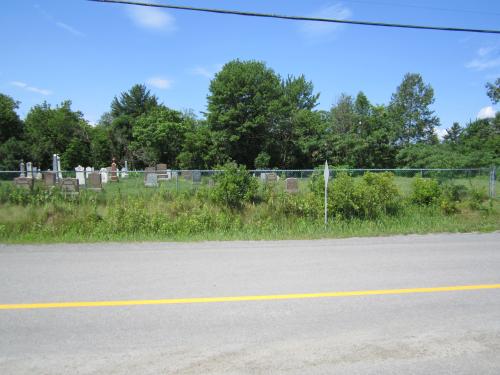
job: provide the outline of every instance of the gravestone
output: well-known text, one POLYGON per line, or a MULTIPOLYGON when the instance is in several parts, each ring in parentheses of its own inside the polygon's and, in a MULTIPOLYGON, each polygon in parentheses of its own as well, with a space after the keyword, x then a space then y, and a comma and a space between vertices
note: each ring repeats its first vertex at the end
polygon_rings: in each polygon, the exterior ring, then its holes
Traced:
POLYGON ((113 182, 118 182, 118 178, 117 167, 114 157, 112 160, 111 169, 111 176, 110 181, 113 182))
POLYGON ((24 162, 21 162, 19 166, 20 168, 20 173, 19 177, 26 177, 25 170, 25 166, 24 162))
POLYGON ((298 183, 298 179, 296 178, 287 178, 285 181, 285 189, 287 193, 298 193, 299 191, 298 183))
POLYGON ((155 173, 147 173, 146 175, 145 186, 148 187, 157 187, 158 185, 158 175, 155 173))
POLYGON ((128 178, 128 163, 125 159, 125 164, 122 168, 120 172, 120 177, 123 178, 128 178))
POLYGON ((167 164, 157 164, 156 169, 156 170, 158 177, 158 181, 164 180, 168 180, 171 178, 171 174, 169 170, 167 170, 167 164))
POLYGON ((38 167, 34 167, 34 171, 33 171, 35 179, 38 180, 42 180, 42 173, 40 168, 38 167))
POLYGON ((266 175, 265 179, 266 183, 273 183, 277 181, 278 179, 278 177, 276 173, 272 172, 273 173, 266 173, 266 175))
POLYGON ((154 167, 146 167, 144 171, 144 182, 146 183, 149 174, 155 174, 156 176, 156 168, 154 167))
POLYGON ((192 171, 186 170, 182 171, 181 172, 181 177, 182 177, 186 180, 192 180, 192 171))
POLYGON ((62 173, 61 167, 61 163, 59 155, 55 155, 57 156, 57 175, 58 181, 62 179, 63 178, 62 173))
POLYGON ((94 172, 94 168, 92 167, 86 167, 85 170, 85 177, 87 181, 88 178, 90 173, 94 172))
POLYGON ((56 173, 52 172, 43 172, 43 182, 45 187, 54 187, 56 184, 56 173))
POLYGON ((60 187, 62 192, 66 194, 78 194, 79 192, 79 182, 77 178, 62 178, 60 182, 60 187))
POLYGON ((201 171, 197 170, 194 170, 192 173, 193 184, 194 183, 198 184, 201 183, 201 171))
POLYGON ((75 168, 76 178, 80 186, 85 186, 85 172, 84 174, 85 169, 83 166, 79 165, 75 168))
POLYGON ((33 180, 32 178, 24 177, 16 177, 14 180, 14 185, 19 188, 30 190, 32 190, 33 186, 33 180))
POLYGON ((102 184, 106 184, 108 181, 108 172, 107 168, 101 168, 100 171, 101 176, 101 180, 102 184))
POLYGON ((87 177, 88 185, 88 189, 96 191, 101 191, 102 189, 102 181, 101 174, 98 172, 90 172, 87 177))
POLYGON ((213 178, 209 178, 207 183, 208 187, 214 187, 215 185, 214 179, 213 178))
POLYGON ((33 178, 33 169, 32 162, 27 162, 26 165, 26 177, 31 178, 33 178))

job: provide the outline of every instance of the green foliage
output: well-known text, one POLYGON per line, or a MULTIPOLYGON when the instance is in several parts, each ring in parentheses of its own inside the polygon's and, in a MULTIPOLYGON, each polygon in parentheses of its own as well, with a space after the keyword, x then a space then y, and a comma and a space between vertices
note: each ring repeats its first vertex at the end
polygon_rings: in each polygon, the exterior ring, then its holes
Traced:
POLYGON ((431 86, 425 84, 421 75, 412 73, 407 73, 404 77, 402 82, 392 96, 389 108, 392 114, 397 120, 399 128, 399 140, 404 146, 417 142, 436 143, 437 139, 434 132, 435 127, 439 125, 439 119, 434 114, 430 107, 434 102, 434 92, 431 86))
POLYGON ((429 205, 437 203, 441 195, 441 190, 438 183, 437 179, 416 177, 413 182, 413 191, 411 197, 412 202, 419 205, 429 205))
POLYGON ((488 82, 486 85, 487 90, 487 94, 490 98, 493 104, 497 104, 500 100, 500 77, 499 77, 492 83, 488 82))
POLYGON ((1 144, 11 138, 17 138, 21 137, 23 130, 23 123, 20 119, 15 110, 18 109, 19 103, 17 102, 9 96, 0 93, 0 144, 1 144))
POLYGON ((192 126, 192 122, 190 118, 185 118, 180 112, 172 110, 164 106, 159 106, 142 115, 133 123, 133 140, 130 145, 130 147, 136 160, 146 165, 153 165, 161 162, 165 163, 170 167, 176 166, 176 159, 182 149, 186 134, 192 126))
POLYGON ((270 155, 266 152, 262 151, 264 152, 259 153, 259 154, 256 158, 254 163, 256 169, 265 169, 269 168, 270 160, 271 159, 270 155))
POLYGON ((224 172, 215 176, 215 186, 212 195, 215 202, 225 205, 231 208, 241 208, 245 202, 252 202, 257 192, 258 184, 256 179, 250 175, 244 166, 239 166, 235 163, 228 163, 219 168, 224 172))
POLYGON ((135 84, 129 91, 121 93, 119 98, 115 97, 111 104, 111 115, 115 118, 126 115, 134 118, 138 117, 150 111, 158 105, 158 99, 155 95, 151 95, 150 90, 147 89, 145 85, 135 84))

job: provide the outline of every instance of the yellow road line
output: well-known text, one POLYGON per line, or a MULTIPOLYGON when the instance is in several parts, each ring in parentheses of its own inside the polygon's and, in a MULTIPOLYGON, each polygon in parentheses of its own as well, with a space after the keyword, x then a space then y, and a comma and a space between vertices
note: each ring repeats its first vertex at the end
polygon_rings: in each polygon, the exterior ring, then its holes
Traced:
POLYGON ((254 301, 284 300, 297 299, 308 299, 358 296, 383 295, 426 293, 479 290, 494 289, 500 289, 500 284, 485 284, 483 285, 451 286, 441 287, 419 288, 399 289, 377 290, 355 291, 332 292, 297 294, 264 295, 246 296, 212 297, 181 298, 173 299, 139 300, 101 301, 71 302, 34 303, 20 304, 0 304, 0 310, 35 309, 60 308, 93 307, 127 306, 146 305, 190 304, 199 303, 210 303, 231 302, 254 301))

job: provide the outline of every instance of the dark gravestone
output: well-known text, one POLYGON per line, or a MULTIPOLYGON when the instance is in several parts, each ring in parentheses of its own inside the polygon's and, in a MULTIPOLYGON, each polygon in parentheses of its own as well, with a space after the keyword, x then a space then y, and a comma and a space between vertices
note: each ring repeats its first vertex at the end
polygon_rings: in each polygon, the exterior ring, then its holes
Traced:
POLYGON ((186 170, 181 172, 181 176, 186 180, 192 180, 192 171, 186 170))
POLYGON ((73 194, 78 194, 79 192, 79 184, 78 179, 74 178, 63 178, 60 183, 60 187, 62 192, 64 193, 73 194))
POLYGON ((45 187, 54 187, 56 184, 56 173, 54 172, 43 172, 43 182, 45 187))
POLYGON ((273 183, 277 181, 277 174, 275 173, 267 173, 265 179, 267 183, 273 183))
POLYGON ((34 183, 33 178, 23 177, 16 177, 14 180, 14 185, 19 188, 30 190, 32 190, 33 186, 34 183))
POLYGON ((158 180, 168 180, 170 177, 168 173, 167 172, 167 164, 157 164, 156 168, 156 172, 158 176, 158 180))
POLYGON ((298 183, 298 179, 296 178, 287 178, 285 181, 285 189, 287 193, 298 193, 299 191, 298 183))
POLYGON ((87 178, 88 189, 96 191, 101 191, 102 189, 102 181, 101 174, 98 172, 92 172, 88 173, 87 178))

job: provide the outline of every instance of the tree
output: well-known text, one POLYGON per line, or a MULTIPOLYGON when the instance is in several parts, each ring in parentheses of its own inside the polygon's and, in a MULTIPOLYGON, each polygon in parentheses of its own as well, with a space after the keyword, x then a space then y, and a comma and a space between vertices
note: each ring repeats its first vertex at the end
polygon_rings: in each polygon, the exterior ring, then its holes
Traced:
POLYGON ((449 143, 455 145, 458 143, 463 130, 460 126, 458 122, 454 122, 451 128, 447 129, 443 139, 445 143, 449 143))
POLYGON ((181 152, 186 133, 193 124, 193 118, 185 117, 180 112, 172 110, 164 106, 159 106, 149 112, 142 115, 134 122, 133 131, 133 140, 130 147, 136 160, 143 162, 146 165, 152 165, 161 162, 165 163, 170 166, 175 166, 177 155, 181 152))
POLYGON ((177 161, 181 168, 190 169, 210 169, 217 165, 223 165, 229 161, 228 153, 223 147, 220 134, 210 129, 206 123, 198 123, 187 131, 185 135, 185 139, 182 146, 182 150, 178 156, 177 161))
POLYGON ((123 92, 120 94, 120 98, 115 97, 112 102, 111 107, 111 115, 115 118, 125 115, 134 118, 138 117, 143 114, 148 112, 158 106, 158 100, 155 95, 151 95, 150 90, 147 89, 145 85, 136 84, 127 92, 123 92))
POLYGON ((422 142, 429 143, 435 143, 437 139, 434 132, 435 127, 439 125, 439 119, 434 114, 430 107, 434 102, 434 92, 431 86, 425 84, 420 74, 407 73, 404 77, 402 82, 392 96, 389 108, 394 118, 399 124, 399 143, 406 146, 410 144, 422 142))
POLYGON ((488 82, 486 85, 487 90, 487 94, 490 98, 493 103, 493 104, 497 104, 500 100, 500 77, 499 77, 492 83, 488 82))
MULTIPOLYGON (((25 128, 27 141, 29 145, 29 153, 35 164, 39 164, 44 168, 52 167, 52 156, 54 153, 63 154, 74 138, 76 138, 76 142, 90 143, 90 139, 88 129, 88 125, 84 119, 82 113, 71 109, 71 101, 64 101, 60 105, 53 108, 46 102, 35 106, 29 111, 25 121, 25 128)), ((68 165, 69 161, 65 161, 63 156, 61 162, 67 168, 73 168, 77 165, 68 165)), ((81 159, 77 164, 85 163, 89 161, 81 159)))
POLYGON ((314 94, 314 88, 312 82, 306 81, 305 77, 302 75, 296 78, 291 76, 281 82, 281 95, 279 99, 275 101, 272 110, 274 114, 274 120, 270 129, 271 136, 267 146, 266 151, 262 151, 257 157, 255 161, 257 167, 257 161, 261 167, 266 155, 270 156, 267 167, 271 166, 277 166, 281 168, 300 168, 311 159, 309 156, 304 154, 307 143, 311 142, 311 137, 315 138, 319 129, 317 118, 313 115, 313 109, 317 104, 319 98, 319 94, 314 94))
POLYGON ((264 150, 269 137, 269 133, 275 119, 272 109, 276 107, 276 102, 281 96, 280 78, 262 62, 233 60, 225 65, 210 83, 208 99, 208 123, 211 130, 217 132, 221 137, 224 149, 228 152, 227 156, 239 163, 252 168, 257 155, 264 150))
POLYGON ((0 93, 0 143, 7 141, 10 137, 19 138, 22 136, 23 130, 23 123, 17 114, 16 111, 18 108, 19 103, 15 101, 9 96, 0 93))

